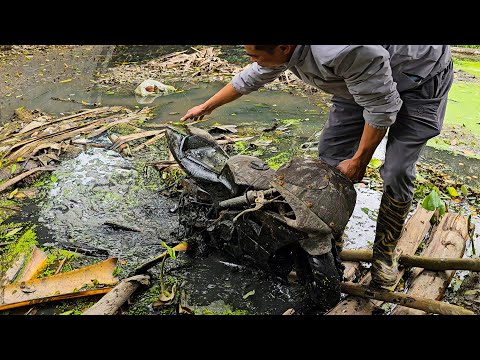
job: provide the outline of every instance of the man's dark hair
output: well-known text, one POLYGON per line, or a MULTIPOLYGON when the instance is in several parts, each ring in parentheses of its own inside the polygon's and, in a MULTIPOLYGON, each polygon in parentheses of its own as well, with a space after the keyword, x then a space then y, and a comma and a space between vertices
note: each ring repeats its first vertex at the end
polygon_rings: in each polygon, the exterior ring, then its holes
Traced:
POLYGON ((274 50, 278 45, 254 45, 255 49, 258 50, 268 52, 269 54, 273 54, 274 50))

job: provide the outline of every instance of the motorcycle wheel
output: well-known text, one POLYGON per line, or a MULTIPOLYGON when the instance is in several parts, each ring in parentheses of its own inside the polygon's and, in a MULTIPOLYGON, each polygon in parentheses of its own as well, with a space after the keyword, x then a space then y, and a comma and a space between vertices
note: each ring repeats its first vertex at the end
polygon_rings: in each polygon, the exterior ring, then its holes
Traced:
POLYGON ((334 306, 340 301, 341 295, 341 278, 339 274, 333 254, 329 252, 325 254, 317 256, 310 255, 301 249, 300 254, 300 261, 297 262, 297 266, 300 266, 299 271, 300 272, 311 299, 320 310, 326 311, 334 306))

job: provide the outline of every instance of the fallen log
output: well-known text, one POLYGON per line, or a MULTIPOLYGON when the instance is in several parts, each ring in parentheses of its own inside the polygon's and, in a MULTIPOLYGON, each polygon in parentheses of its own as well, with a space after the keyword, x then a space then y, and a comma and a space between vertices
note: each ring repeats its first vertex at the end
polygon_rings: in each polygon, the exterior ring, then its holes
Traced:
MULTIPOLYGON (((465 216, 455 213, 445 213, 440 222, 432 232, 431 240, 424 252, 424 256, 461 258, 465 252, 466 242, 469 237, 468 232, 467 220, 465 216)), ((431 271, 417 268, 413 271, 412 277, 413 279, 408 289, 408 295, 413 296, 420 296, 431 299, 440 300, 444 297, 445 292, 455 272, 454 270, 431 271)), ((392 311, 392 315, 419 315, 424 314, 424 312, 400 306, 396 308, 392 311)))
POLYGON ((474 312, 459 306, 435 300, 402 293, 379 289, 373 289, 359 284, 347 283, 341 283, 341 291, 344 293, 365 298, 374 299, 397 304, 431 313, 445 315, 476 315, 474 312))
MULTIPOLYGON (((441 258, 412 255, 401 255, 399 259, 399 264, 406 267, 418 267, 427 270, 439 271, 446 270, 467 270, 476 272, 480 271, 480 259, 466 258, 447 258, 443 257, 441 258)), ((343 250, 339 255, 341 260, 356 262, 372 262, 372 250, 343 250)))
POLYGON ((82 315, 114 315, 121 306, 126 302, 139 286, 140 284, 145 285, 149 285, 150 276, 146 275, 136 275, 122 280, 110 291, 91 307, 82 313, 82 315))

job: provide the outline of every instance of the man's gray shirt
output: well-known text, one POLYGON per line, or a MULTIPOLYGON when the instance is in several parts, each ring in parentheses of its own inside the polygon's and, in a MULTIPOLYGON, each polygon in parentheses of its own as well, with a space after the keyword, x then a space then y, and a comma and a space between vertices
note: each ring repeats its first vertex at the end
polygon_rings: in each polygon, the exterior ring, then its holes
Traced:
POLYGON ((447 67, 451 60, 450 45, 297 45, 289 62, 279 67, 271 68, 260 66, 255 62, 233 77, 231 85, 241 94, 247 94, 278 78, 285 70, 289 70, 306 83, 339 97, 352 100, 364 108, 363 114, 365 121, 375 128, 387 128, 393 124, 402 105, 402 101, 399 93, 415 88, 447 67))

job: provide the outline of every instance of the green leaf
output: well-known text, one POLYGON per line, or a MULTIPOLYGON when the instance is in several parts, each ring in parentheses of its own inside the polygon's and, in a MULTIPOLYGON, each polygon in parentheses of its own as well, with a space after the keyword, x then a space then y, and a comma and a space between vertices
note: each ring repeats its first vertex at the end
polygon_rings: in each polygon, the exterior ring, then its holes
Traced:
POLYGON ((173 248, 169 246, 163 241, 161 241, 161 245, 166 248, 166 250, 169 255, 172 259, 175 259, 176 257, 175 250, 173 250, 173 248))
POLYGON ((11 174, 12 176, 15 171, 17 166, 18 165, 14 164, 11 166, 11 174))
POLYGON ((8 232, 5 236, 6 238, 10 237, 14 235, 22 229, 22 227, 18 227, 20 228, 16 228, 8 232))
POLYGON ((18 188, 17 188, 11 192, 8 197, 8 199, 12 199, 18 192, 18 188))
POLYGON ((80 315, 83 313, 80 310, 74 309, 73 310, 69 310, 59 314, 60 315, 80 315))
POLYGON ((243 294, 243 299, 249 298, 248 297, 253 295, 255 294, 255 290, 253 290, 249 292, 244 295, 243 294))
POLYGON ((369 208, 364 207, 360 209, 362 210, 360 211, 362 211, 366 214, 368 215, 370 211, 369 208))
POLYGON ((464 196, 467 196, 468 195, 468 191, 465 185, 462 185, 461 187, 461 191, 464 196))
POLYGON ((369 167, 375 169, 379 168, 382 164, 382 161, 378 159, 372 158, 369 163, 368 166, 369 167))
POLYGON ((442 216, 445 212, 445 206, 444 202, 440 199, 438 192, 436 190, 432 190, 429 195, 427 195, 424 199, 422 203, 422 207, 428 210, 433 211, 437 209, 439 210, 439 215, 442 216))
POLYGON ((172 259, 175 259, 176 257, 175 251, 170 247, 166 249, 168 250, 167 251, 169 255, 172 259))
POLYGON ((113 91, 108 91, 104 93, 107 95, 112 95, 116 93, 113 91))
POLYGON ((66 311, 62 313, 58 314, 61 315, 71 315, 73 314, 75 310, 70 310, 66 311))
POLYGON ((459 195, 455 188, 450 186, 451 187, 447 187, 447 192, 448 192, 450 196, 455 197, 459 196, 459 195))

